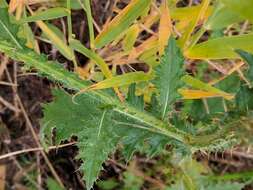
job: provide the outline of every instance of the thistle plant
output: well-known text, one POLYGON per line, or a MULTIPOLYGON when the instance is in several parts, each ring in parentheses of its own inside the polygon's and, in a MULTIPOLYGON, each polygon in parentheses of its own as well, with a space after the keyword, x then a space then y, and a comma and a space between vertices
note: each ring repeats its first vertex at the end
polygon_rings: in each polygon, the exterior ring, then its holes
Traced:
MULTIPOLYGON (((211 4, 211 0, 204 0, 197 6, 182 8, 177 8, 175 2, 162 1, 159 14, 150 0, 133 0, 111 20, 95 38, 90 5, 89 1, 79 1, 78 6, 84 9, 87 16, 90 38, 90 49, 86 48, 83 44, 72 35, 71 20, 70 12, 74 5, 68 0, 63 5, 51 4, 55 7, 42 11, 33 12, 27 4, 23 4, 25 8, 20 16, 15 18, 7 12, 8 4, 3 1, 0 11, 0 51, 14 60, 22 62, 25 70, 34 69, 41 75, 58 84, 58 88, 53 89, 54 101, 43 105, 44 117, 41 122, 42 126, 42 135, 46 140, 43 144, 52 144, 52 129, 56 130, 55 143, 57 144, 76 135, 79 152, 77 158, 83 161, 80 169, 83 173, 87 189, 91 189, 96 181, 102 169, 102 165, 115 150, 120 146, 125 159, 129 162, 135 152, 144 152, 149 158, 162 153, 167 145, 173 147, 170 154, 179 156, 183 175, 183 184, 186 189, 212 188, 205 182, 189 184, 190 176, 186 165, 195 153, 200 151, 204 152, 221 151, 241 143, 242 135, 246 136, 251 117, 252 104, 251 100, 252 68, 253 61, 251 41, 253 37, 252 33, 232 36, 222 36, 198 43, 207 31, 217 31, 229 25, 246 20, 252 21, 252 13, 240 9, 253 6, 249 1, 228 1, 224 0, 211 4), (192 59, 202 60, 235 59, 241 61, 221 77, 208 83, 203 81, 203 76, 196 77, 186 71, 187 63, 192 59), (52 43, 65 58, 73 63, 75 71, 69 71, 56 61, 49 61, 45 55, 37 53, 35 36, 26 36, 24 31, 31 31, 28 22, 35 22, 48 40, 52 43), (89 73, 82 74, 84 69, 78 66, 74 51, 81 53, 89 58, 90 71, 98 68, 104 79, 99 81, 87 80, 89 73), (58 18, 67 16, 68 28, 68 38, 67 43, 44 21, 58 18), (108 66, 117 67, 117 64, 128 65, 137 60, 148 65, 150 69, 146 72, 141 71, 131 72, 120 75, 108 66), (159 23, 159 31, 137 45, 136 41, 143 29, 151 28, 154 23, 159 23), (139 94, 140 84, 144 85, 149 91, 139 94), (112 53, 112 57, 99 54, 99 50, 112 53), (189 22, 185 23, 189 13, 193 15, 189 22), (113 45, 120 45, 120 48, 113 52, 113 45), (175 29, 180 29, 181 35, 176 36, 175 29), (174 27, 171 21, 178 20, 174 27), (242 69, 247 64, 249 69, 242 69), (234 72, 239 71, 240 77, 234 72), (22 35, 17 34, 21 31, 22 35)), ((228 184, 229 188, 241 188, 240 184, 228 184)))

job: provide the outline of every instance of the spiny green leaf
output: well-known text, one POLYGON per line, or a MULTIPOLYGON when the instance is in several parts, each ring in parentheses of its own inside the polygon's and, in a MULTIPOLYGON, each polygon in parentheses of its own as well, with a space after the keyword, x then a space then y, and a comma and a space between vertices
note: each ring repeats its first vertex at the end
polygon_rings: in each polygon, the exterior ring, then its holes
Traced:
POLYGON ((40 55, 26 48, 22 49, 18 49, 12 45, 0 38, 0 51, 5 53, 12 58, 18 61, 21 61, 25 63, 27 68, 36 67, 39 73, 48 77, 52 80, 56 80, 64 85, 70 89, 77 90, 79 90, 86 87, 90 84, 90 82, 82 80, 78 77, 75 73, 69 72, 61 66, 61 64, 56 62, 50 61, 48 61, 46 56, 42 54, 40 55))
POLYGON ((114 149, 115 148, 120 136, 115 135, 113 128, 115 127, 110 117, 110 110, 108 111, 100 105, 98 101, 91 100, 88 96, 84 94, 77 97, 74 104, 70 95, 61 90, 55 90, 54 93, 55 97, 55 101, 49 104, 44 105, 44 112, 45 116, 43 120, 45 127, 44 131, 46 135, 51 136, 51 132, 53 128, 56 128, 56 143, 59 144, 61 140, 68 139, 73 135, 78 136, 78 141, 79 153, 78 158, 81 158, 84 162, 80 169, 84 172, 84 178, 86 182, 87 189, 91 189, 101 169, 103 163, 114 149))
POLYGON ((177 92, 181 84, 180 79, 183 75, 184 73, 183 69, 184 59, 182 54, 176 44, 176 40, 175 39, 171 37, 169 40, 169 42, 164 55, 161 59, 161 61, 160 65, 155 68, 155 74, 156 76, 154 82, 159 93, 159 100, 161 108, 161 117, 164 121, 169 111, 171 111, 173 107, 174 102, 175 103, 179 96, 177 92))
POLYGON ((95 182, 105 160, 107 160, 109 153, 113 152, 118 142, 119 138, 114 132, 113 128, 115 127, 110 119, 110 114, 105 109, 100 118, 96 117, 90 124, 87 128, 82 131, 78 136, 80 140, 78 144, 79 149, 79 153, 78 158, 84 159, 84 163, 81 167, 81 170, 84 171, 84 177, 86 184, 88 190, 92 188, 94 182, 95 182))
POLYGON ((7 8, 0 8, 0 38, 2 38, 9 41, 10 42, 14 44, 19 48, 22 49, 22 44, 21 44, 19 39, 17 38, 18 26, 12 23, 11 23, 7 8))
POLYGON ((253 106, 252 96, 253 94, 253 89, 249 89, 248 86, 241 84, 241 85, 238 92, 237 92, 235 100, 236 100, 236 104, 239 111, 248 112, 250 110, 252 110, 253 106))
POLYGON ((248 78, 253 85, 253 56, 252 54, 242 50, 237 49, 239 50, 235 50, 235 52, 239 54, 241 58, 249 64, 249 68, 247 72, 246 73, 247 80, 248 78))
MULTIPOLYGON (((138 125, 130 125, 130 126, 140 128, 143 130, 149 131, 153 133, 160 134, 170 138, 174 139, 179 142, 184 143, 187 145, 195 146, 199 147, 199 138, 201 141, 201 143, 205 144, 211 140, 220 136, 220 133, 214 134, 208 138, 205 136, 200 135, 196 137, 179 130, 171 125, 171 123, 164 122, 158 119, 145 111, 140 111, 127 103, 123 103, 118 100, 114 97, 107 93, 100 91, 94 91, 85 93, 91 101, 97 101, 103 105, 109 105, 115 115, 118 115, 118 118, 127 118, 128 120, 132 120, 138 123, 138 125)), ((39 55, 28 49, 21 50, 16 48, 11 44, 3 40, 0 40, 0 51, 4 53, 15 60, 24 62, 26 66, 31 67, 35 67, 38 71, 51 79, 55 81, 61 82, 66 88, 72 89, 75 91, 79 91, 85 88, 89 85, 89 82, 79 79, 77 75, 66 70, 57 62, 47 61, 46 57, 42 55, 39 55)), ((129 123, 126 125, 122 125, 129 127, 129 123)))
POLYGON ((128 91, 128 95, 127 96, 126 101, 130 104, 141 110, 144 110, 144 100, 143 96, 136 96, 135 91, 136 93, 136 84, 131 84, 129 87, 128 91))
POLYGON ((147 109, 151 114, 159 118, 160 114, 160 109, 159 102, 155 93, 153 93, 151 97, 151 101, 147 109))
POLYGON ((65 92, 61 90, 54 90, 53 93, 54 97, 54 101, 52 103, 43 105, 45 117, 42 120, 45 127, 44 133, 50 137, 51 135, 51 130, 55 127, 57 128, 56 143, 58 144, 65 139, 69 139, 73 135, 78 135, 84 128, 88 121, 92 119, 92 116, 97 114, 100 110, 96 110, 97 102, 86 97, 88 96, 84 95, 78 96, 75 100, 76 104, 74 104, 72 100, 70 95, 65 92), (62 107, 63 104, 65 108, 62 107))
POLYGON ((76 104, 72 102, 71 96, 64 92, 56 89, 54 92, 55 97, 55 101, 49 104, 44 104, 44 115, 43 122, 45 126, 43 132, 50 137, 52 129, 56 127, 56 144, 60 143, 61 140, 68 139, 73 135, 78 136, 78 141, 79 153, 78 157, 85 161, 81 168, 84 172, 84 178, 87 184, 87 188, 90 188, 98 176, 102 164, 120 141, 125 147, 123 152, 127 159, 130 159, 135 151, 147 152, 151 156, 152 156, 168 143, 171 139, 162 134, 157 134, 151 130, 147 130, 148 127, 139 122, 120 114, 115 113, 110 105, 107 106, 100 103, 99 101, 93 100, 86 94, 82 94, 75 99, 76 104), (148 151, 144 149, 149 146, 148 151), (151 139, 155 136, 155 140, 151 139))
POLYGON ((47 186, 49 190, 65 190, 54 180, 55 179, 49 178, 47 180, 47 186))

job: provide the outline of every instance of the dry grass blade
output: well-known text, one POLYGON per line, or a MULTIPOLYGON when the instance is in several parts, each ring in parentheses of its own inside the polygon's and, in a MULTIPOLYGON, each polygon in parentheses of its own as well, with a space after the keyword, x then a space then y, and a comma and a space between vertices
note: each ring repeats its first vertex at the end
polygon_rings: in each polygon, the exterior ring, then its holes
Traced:
MULTIPOLYGON (((31 152, 42 151, 44 150, 43 147, 39 147, 37 148, 31 148, 17 151, 9 153, 2 155, 0 155, 0 160, 15 156, 22 154, 31 152)), ((58 149, 74 145, 76 144, 76 142, 72 142, 70 143, 64 144, 56 146, 52 146, 48 147, 48 150, 51 150, 58 149)), ((0 189, 1 190, 1 187, 0 189)))
POLYGON ((18 109, 13 105, 4 99, 0 96, 0 103, 7 107, 9 109, 17 113, 21 111, 18 109))
POLYGON ((0 165, 0 190, 4 190, 5 188, 5 184, 6 170, 6 165, 0 165))
POLYGON ((161 6, 161 14, 159 30, 159 54, 162 55, 164 51, 166 45, 167 45, 169 37, 170 37, 172 30, 172 26, 171 19, 168 6, 167 4, 167 0, 163 0, 163 2, 161 6))
MULTIPOLYGON (((44 33, 47 37, 47 38, 51 40, 53 44, 62 54, 63 55, 68 59, 73 61, 75 59, 74 54, 72 50, 57 34, 52 30, 42 21, 36 21, 36 23, 44 33)), ((34 15, 33 11, 28 7, 29 11, 30 11, 31 15, 34 15)))
POLYGON ((189 45, 189 40, 191 36, 192 33, 198 24, 201 19, 203 19, 205 14, 206 14, 208 8, 211 1, 212 0, 203 0, 200 6, 200 8, 197 16, 193 18, 193 19, 189 24, 183 36, 180 40, 181 47, 182 46, 185 50, 190 44, 189 45))
POLYGON ((6 56, 5 55, 2 61, 1 60, 0 69, 0 80, 2 76, 4 72, 4 69, 5 71, 7 65, 9 61, 9 58, 6 56))

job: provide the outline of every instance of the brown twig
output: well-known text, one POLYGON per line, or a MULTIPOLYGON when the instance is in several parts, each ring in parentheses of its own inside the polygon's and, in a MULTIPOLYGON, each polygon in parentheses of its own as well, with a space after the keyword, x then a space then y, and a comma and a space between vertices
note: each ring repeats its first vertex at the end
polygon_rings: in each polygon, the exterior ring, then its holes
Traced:
POLYGON ((20 112, 20 110, 18 109, 13 105, 4 99, 0 96, 0 103, 7 107, 9 109, 15 112, 20 112))
MULTIPOLYGON (((20 109, 25 119, 27 125, 38 148, 40 148, 42 147, 35 131, 28 115, 20 98, 17 91, 17 87, 16 89, 13 85, 12 87, 14 94, 14 101, 17 102, 18 105, 17 105, 20 109)), ((55 170, 52 165, 43 149, 39 151, 41 152, 41 153, 52 174, 61 187, 65 187, 64 186, 60 178, 55 170)), ((7 77, 9 81, 9 82, 13 83, 13 81, 12 80, 8 71, 7 72, 7 77)), ((15 83, 14 81, 15 84, 17 84, 17 74, 14 74, 15 80, 14 78, 15 83)), ((14 72, 16 72, 16 66, 14 66, 14 72)))
POLYGON ((5 70, 9 60, 7 56, 4 56, 3 61, 1 61, 0 68, 0 80, 2 76, 4 72, 4 70, 5 70))
MULTIPOLYGON (((26 153, 30 152, 34 152, 44 150, 42 147, 39 147, 35 148, 31 148, 23 150, 21 150, 13 152, 6 154, 0 156, 0 160, 5 159, 10 157, 15 156, 26 153)), ((76 142, 73 142, 69 143, 56 146, 50 146, 48 149, 50 150, 62 148, 74 145, 76 144, 76 142)))

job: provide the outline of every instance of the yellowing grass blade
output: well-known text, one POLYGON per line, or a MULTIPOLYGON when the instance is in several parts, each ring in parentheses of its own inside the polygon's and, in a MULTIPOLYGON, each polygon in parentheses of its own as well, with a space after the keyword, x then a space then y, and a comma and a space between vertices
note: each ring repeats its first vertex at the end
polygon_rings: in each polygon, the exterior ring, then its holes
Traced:
POLYGON ((69 48, 69 46, 55 33, 42 21, 36 21, 36 23, 40 28, 43 32, 44 34, 52 43, 61 53, 64 56, 68 59, 70 60, 74 60, 74 54, 71 48, 69 48))
POLYGON ((8 12, 11 13, 15 12, 16 8, 17 10, 18 4, 18 0, 11 0, 9 4, 8 12))
POLYGON ((129 73, 122 75, 121 75, 106 79, 105 80, 100 82, 93 85, 92 85, 86 89, 84 89, 84 91, 93 90, 105 89, 107 88, 118 87, 128 85, 134 83, 145 81, 149 81, 149 80, 153 79, 153 75, 151 74, 147 74, 143 72, 132 72, 134 73, 129 73))
POLYGON ((145 11, 150 4, 152 0, 133 0, 107 25, 97 37, 95 40, 95 46, 96 48, 100 48, 104 46, 113 41, 116 37, 122 33, 141 15, 142 15, 143 11, 145 11))
MULTIPOLYGON (((175 20, 180 20, 178 21, 184 20, 188 20, 188 21, 194 18, 198 15, 200 8, 201 10, 201 5, 197 5, 195 6, 185 7, 175 8, 171 9, 170 14, 172 19, 175 20), (191 15, 190 17, 188 16, 191 15)), ((204 18, 208 18, 213 11, 213 7, 211 6, 209 6, 206 11, 204 15, 204 18)))
POLYGON ((38 43, 36 39, 35 38, 34 34, 31 29, 29 25, 27 24, 23 24, 22 28, 23 34, 26 39, 26 46, 30 48, 35 50, 35 52, 40 53, 40 51, 38 43))
POLYGON ((178 93, 182 95, 183 99, 202 99, 207 98, 222 97, 224 97, 220 95, 222 94, 217 93, 209 92, 201 90, 197 90, 185 89, 180 89, 179 88, 178 93))
POLYGON ((104 60, 99 55, 85 47, 81 42, 77 40, 72 39, 71 38, 70 43, 71 48, 72 48, 82 54, 89 58, 91 60, 95 62, 100 68, 105 77, 108 78, 112 77, 112 75, 108 66, 104 60))
POLYGON ((69 10, 65 8, 58 7, 56 8, 51 8, 44 11, 40 11, 36 12, 31 16, 22 19, 21 18, 19 22, 24 23, 28 22, 32 22, 44 20, 49 20, 59 18, 66 16, 70 14, 70 12, 69 10))
MULTIPOLYGON (((95 62, 100 68, 102 72, 106 78, 111 78, 112 76, 111 72, 107 64, 106 63, 99 55, 83 46, 80 41, 72 39, 70 41, 70 45, 73 49, 86 56, 91 60, 95 62)), ((124 99, 120 92, 118 88, 115 87, 114 90, 117 95, 121 101, 124 101, 124 99)))
POLYGON ((210 85, 199 80, 188 75, 184 75, 186 76, 182 77, 182 81, 194 88, 198 88, 196 89, 201 90, 215 94, 219 94, 222 97, 228 100, 232 100, 234 97, 234 95, 232 95, 216 88, 210 85))
POLYGON ((124 51, 129 52, 127 51, 131 51, 134 45, 139 34, 140 29, 139 28, 138 24, 135 24, 131 26, 127 32, 125 37, 122 43, 123 43, 123 47, 124 51))
POLYGON ((250 34, 242 35, 228 37, 224 37, 218 38, 211 40, 196 45, 192 48, 186 51, 184 54, 187 58, 194 59, 228 59, 239 58, 239 56, 233 51, 236 49, 241 49, 248 52, 253 53, 253 33, 250 34))
POLYGON ((239 14, 246 19, 247 19, 253 22, 253 13, 252 9, 253 5, 253 1, 251 0, 221 0, 221 2, 225 4, 229 9, 239 14))
POLYGON ((191 35, 195 28, 198 24, 198 22, 204 18, 204 16, 208 9, 209 5, 211 1, 212 0, 203 0, 200 6, 199 12, 198 13, 190 23, 185 32, 183 36, 180 40, 179 43, 182 47, 186 48, 189 44, 188 45, 188 41, 191 36, 191 35))
POLYGON ((150 28, 155 22, 159 21, 160 16, 157 11, 155 11, 152 9, 151 8, 149 15, 144 18, 142 22, 143 22, 143 24, 146 28, 150 28))
POLYGON ((171 19, 168 6, 167 4, 167 0, 164 0, 161 6, 161 15, 159 29, 159 54, 162 55, 164 51, 165 47, 168 43, 168 40, 171 34, 172 28, 171 19))
POLYGON ((151 37, 146 40, 141 44, 135 48, 134 47, 130 53, 129 54, 129 58, 127 59, 132 60, 138 58, 139 56, 147 50, 153 49, 153 48, 158 46, 158 40, 156 36, 153 36, 151 37))

